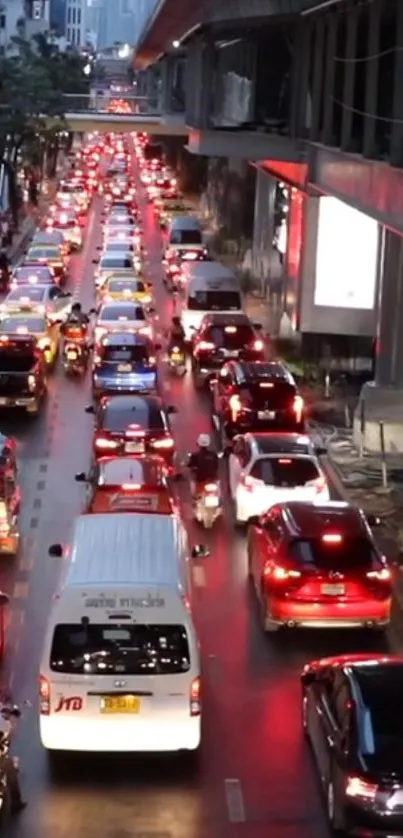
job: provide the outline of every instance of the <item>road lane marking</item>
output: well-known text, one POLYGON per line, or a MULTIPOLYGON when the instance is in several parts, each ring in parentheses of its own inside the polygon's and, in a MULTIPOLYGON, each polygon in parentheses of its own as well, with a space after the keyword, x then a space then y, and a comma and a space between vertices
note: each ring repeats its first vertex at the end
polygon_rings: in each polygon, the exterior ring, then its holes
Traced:
POLYGON ((25 556, 21 558, 18 564, 18 567, 21 572, 29 572, 32 570, 34 562, 33 556, 29 555, 25 555, 25 556))
POLYGON ((29 589, 29 582, 21 582, 17 581, 14 586, 12 597, 16 599, 25 599, 28 597, 29 589))
POLYGON ((193 580, 195 587, 201 588, 205 588, 207 585, 206 572, 204 567, 193 567, 193 580))
POLYGON ((225 793, 228 815, 230 823, 244 823, 246 819, 245 814, 243 795, 240 780, 238 779, 225 779, 224 783, 225 787, 225 793))

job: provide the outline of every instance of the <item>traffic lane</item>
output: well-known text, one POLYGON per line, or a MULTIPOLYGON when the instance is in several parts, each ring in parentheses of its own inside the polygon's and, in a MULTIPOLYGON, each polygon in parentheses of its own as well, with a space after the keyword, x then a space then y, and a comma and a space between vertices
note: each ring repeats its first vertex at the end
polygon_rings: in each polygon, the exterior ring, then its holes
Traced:
MULTIPOLYGON (((208 755, 206 770, 224 796, 228 823, 247 822, 249 830, 265 829, 267 834, 286 834, 291 828, 301 835, 320 836, 326 829, 318 797, 316 778, 311 770, 309 753, 301 736, 299 672, 306 659, 302 649, 299 655, 292 646, 289 654, 264 637, 257 619, 257 610, 247 581, 245 539, 234 530, 224 463, 221 482, 223 491, 225 516, 212 534, 201 531, 193 522, 189 494, 184 484, 180 491, 192 543, 203 542, 211 548, 210 558, 196 564, 199 585, 196 589, 196 622, 201 640, 205 703, 205 722, 203 750, 208 755), (305 789, 301 795, 301 778, 305 789)), ((174 434, 182 456, 194 449, 197 435, 203 431, 212 432, 210 399, 194 389, 190 372, 184 379, 167 379, 165 392, 166 400, 178 406, 179 412, 173 419, 174 434)), ((162 283, 161 240, 151 206, 143 207, 145 241, 148 257, 148 268, 153 279, 161 326, 167 326, 172 315, 172 302, 162 283)))

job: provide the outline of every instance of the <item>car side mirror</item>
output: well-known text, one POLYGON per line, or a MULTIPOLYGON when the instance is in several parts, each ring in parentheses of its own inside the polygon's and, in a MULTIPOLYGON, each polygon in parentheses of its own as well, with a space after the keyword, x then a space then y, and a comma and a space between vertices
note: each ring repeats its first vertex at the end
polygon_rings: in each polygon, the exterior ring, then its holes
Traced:
POLYGON ((9 604, 10 599, 9 597, 6 593, 0 592, 0 607, 4 607, 9 604))
POLYGON ((93 259, 92 262, 93 265, 95 265, 99 264, 99 260, 97 259, 93 259))
POLYGON ((95 415, 95 409, 93 405, 90 405, 86 407, 85 410, 86 413, 91 415, 95 415))
POLYGON ((259 516, 253 516, 248 519, 248 524, 249 526, 253 526, 260 527, 260 520, 259 516))
POLYGON ((76 482, 80 482, 82 483, 87 482, 87 478, 85 472, 80 472, 75 474, 75 478, 76 482))
POLYGON ((61 558, 63 555, 63 548, 61 544, 54 544, 49 547, 48 553, 50 557, 61 558))
POLYGON ((171 405, 166 408, 166 414, 169 415, 173 415, 178 413, 178 409, 175 406, 171 405))
POLYGON ((99 313, 97 312, 99 311, 95 308, 91 308, 89 311, 90 316, 91 315, 99 313))
POLYGON ((200 545, 195 545, 192 550, 191 555, 193 559, 199 559, 208 557, 210 555, 210 551, 206 546, 199 544, 200 545))
POLYGON ((377 527, 382 525, 382 520, 380 517, 373 514, 370 514, 366 516, 368 525, 371 527, 377 527))
POLYGON ((262 329, 263 328, 261 323, 259 322, 255 322, 254 321, 253 326, 256 331, 261 331, 262 329))
POLYGON ((315 446, 315 452, 317 456, 326 456, 328 452, 326 447, 324 446, 322 446, 318 445, 320 446, 315 446))

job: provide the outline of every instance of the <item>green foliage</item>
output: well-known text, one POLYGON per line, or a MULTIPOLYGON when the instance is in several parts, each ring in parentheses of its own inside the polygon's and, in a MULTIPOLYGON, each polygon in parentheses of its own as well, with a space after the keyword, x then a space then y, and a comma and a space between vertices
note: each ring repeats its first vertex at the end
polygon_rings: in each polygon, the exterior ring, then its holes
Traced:
POLYGON ((0 156, 4 153, 7 135, 11 137, 11 142, 15 147, 30 150, 36 156, 40 155, 40 148, 49 143, 53 144, 57 131, 65 130, 64 111, 65 107, 63 93, 86 94, 89 89, 89 79, 82 73, 87 60, 73 52, 60 52, 49 37, 43 34, 38 34, 29 41, 19 37, 13 38, 11 48, 14 53, 0 58, 0 156), (46 116, 54 117, 51 129, 48 125, 46 116))

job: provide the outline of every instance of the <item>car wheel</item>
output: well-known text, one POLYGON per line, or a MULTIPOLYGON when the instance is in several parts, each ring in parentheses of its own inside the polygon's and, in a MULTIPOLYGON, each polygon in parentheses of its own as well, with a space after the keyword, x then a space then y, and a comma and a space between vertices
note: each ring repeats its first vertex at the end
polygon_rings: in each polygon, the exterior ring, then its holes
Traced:
POLYGON ((279 629, 279 625, 270 620, 267 611, 267 607, 262 588, 259 595, 260 619, 262 628, 265 633, 276 633, 279 629))
POLYGON ((327 811, 328 819, 334 835, 340 838, 345 835, 345 827, 344 820, 339 808, 336 793, 334 787, 333 781, 329 780, 327 788, 327 811))

